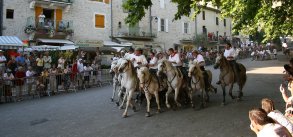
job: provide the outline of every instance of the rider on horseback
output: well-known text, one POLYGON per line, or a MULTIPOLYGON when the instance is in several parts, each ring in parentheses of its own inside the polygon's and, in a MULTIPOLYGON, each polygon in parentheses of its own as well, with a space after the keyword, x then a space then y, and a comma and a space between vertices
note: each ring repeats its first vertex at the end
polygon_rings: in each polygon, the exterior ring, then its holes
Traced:
MULTIPOLYGON (((236 61, 237 54, 236 52, 230 43, 227 43, 225 47, 224 56, 228 60, 230 65, 232 66, 235 76, 236 79, 240 78, 239 77, 238 75, 240 70, 238 65, 236 61)), ((221 83, 220 79, 216 84, 221 84, 221 83)))
POLYGON ((182 67, 183 63, 181 59, 180 60, 180 56, 179 53, 176 53, 173 48, 171 48, 167 51, 169 51, 169 55, 170 55, 168 59, 168 61, 172 63, 172 65, 176 67, 176 68, 180 70, 184 77, 188 77, 187 75, 187 71, 182 67))
POLYGON ((200 68, 203 73, 205 85, 206 89, 207 88, 210 86, 209 83, 208 79, 208 75, 206 71, 204 65, 205 67, 205 61, 203 56, 196 50, 195 49, 192 53, 192 54, 194 58, 193 62, 197 62, 199 64, 200 68))
POLYGON ((131 60, 133 63, 135 69, 140 68, 138 67, 146 66, 148 63, 145 56, 142 54, 142 50, 141 48, 137 48, 136 47, 134 56, 132 56, 131 60))

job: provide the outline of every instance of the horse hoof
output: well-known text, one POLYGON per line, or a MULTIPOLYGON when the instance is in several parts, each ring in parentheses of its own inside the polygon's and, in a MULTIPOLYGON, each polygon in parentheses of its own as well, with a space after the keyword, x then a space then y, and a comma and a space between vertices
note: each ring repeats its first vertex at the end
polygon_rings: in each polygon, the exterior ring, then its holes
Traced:
POLYGON ((150 112, 146 112, 145 116, 148 117, 150 117, 150 112))
POLYGON ((132 107, 134 108, 132 108, 135 113, 137 110, 135 106, 132 107))
POLYGON ((177 107, 179 107, 180 109, 181 105, 180 103, 179 103, 177 103, 177 107))
POLYGON ((127 116, 127 114, 123 114, 123 116, 121 117, 126 118, 127 116))
POLYGON ((223 101, 223 103, 221 103, 221 106, 225 106, 226 105, 223 101))
POLYGON ((111 98, 111 102, 114 102, 114 100, 115 99, 111 98))
POLYGON ((119 106, 119 102, 116 102, 116 105, 119 106))
POLYGON ((192 104, 191 107, 194 108, 196 107, 192 104))
POLYGON ((166 105, 169 110, 170 108, 172 107, 168 104, 166 105))
POLYGON ((159 109, 158 108, 157 113, 161 113, 161 110, 159 109))

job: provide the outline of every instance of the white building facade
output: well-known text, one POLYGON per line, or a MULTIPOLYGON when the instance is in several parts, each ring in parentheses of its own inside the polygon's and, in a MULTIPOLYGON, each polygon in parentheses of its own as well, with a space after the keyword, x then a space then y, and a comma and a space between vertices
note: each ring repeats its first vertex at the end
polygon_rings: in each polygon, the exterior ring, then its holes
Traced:
POLYGON ((81 40, 96 41, 105 41, 109 40, 111 26, 110 5, 110 0, 5 0, 3 6, 3 35, 10 35, 17 36, 23 40, 35 41, 40 38, 45 39, 68 39, 72 41, 77 42, 81 40), (40 19, 41 15, 45 16, 44 20, 40 19))

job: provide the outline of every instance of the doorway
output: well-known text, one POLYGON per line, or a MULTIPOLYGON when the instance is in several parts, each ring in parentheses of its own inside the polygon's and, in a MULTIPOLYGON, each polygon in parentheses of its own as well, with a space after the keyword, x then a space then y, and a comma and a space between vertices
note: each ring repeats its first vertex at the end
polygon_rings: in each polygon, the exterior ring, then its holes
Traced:
POLYGON ((45 25, 50 27, 54 27, 54 9, 43 9, 43 13, 45 16, 45 25))

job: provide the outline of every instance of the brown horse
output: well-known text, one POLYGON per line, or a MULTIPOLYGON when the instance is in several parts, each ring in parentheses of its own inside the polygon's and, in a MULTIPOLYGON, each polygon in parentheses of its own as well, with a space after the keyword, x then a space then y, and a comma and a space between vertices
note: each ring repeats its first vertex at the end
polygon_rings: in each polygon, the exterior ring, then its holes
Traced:
POLYGON ((238 78, 236 78, 236 74, 234 73, 233 68, 229 63, 227 59, 221 54, 218 54, 214 67, 216 69, 220 67, 220 77, 221 85, 223 92, 223 100, 222 105, 225 105, 225 98, 226 94, 225 87, 228 86, 229 86, 229 94, 233 100, 234 99, 236 98, 232 95, 232 91, 234 83, 237 83, 239 87, 239 93, 237 99, 238 100, 240 100, 243 95, 243 94, 242 90, 247 80, 246 69, 243 64, 239 63, 238 62, 239 69, 238 78))

